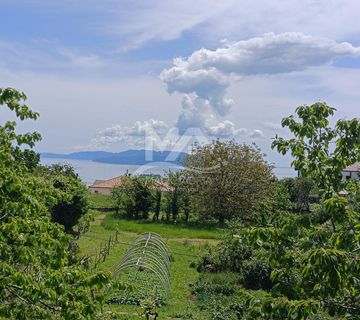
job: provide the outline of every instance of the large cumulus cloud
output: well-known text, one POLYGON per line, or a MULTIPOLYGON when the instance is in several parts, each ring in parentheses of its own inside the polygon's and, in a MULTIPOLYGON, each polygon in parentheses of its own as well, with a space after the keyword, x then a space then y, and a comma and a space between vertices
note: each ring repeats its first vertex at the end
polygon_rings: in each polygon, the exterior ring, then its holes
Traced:
POLYGON ((235 129, 234 124, 228 120, 220 120, 229 113, 234 101, 225 95, 232 78, 244 77, 254 75, 268 75, 286 73, 305 70, 306 68, 324 65, 344 56, 360 57, 360 48, 345 42, 340 43, 330 39, 312 36, 301 33, 289 32, 280 34, 268 33, 262 36, 236 42, 228 42, 216 50, 201 49, 196 51, 186 58, 175 58, 172 67, 163 71, 159 77, 164 82, 169 93, 177 92, 185 94, 182 106, 182 111, 177 122, 180 132, 184 132, 189 128, 195 126, 199 127, 206 132, 224 136, 236 135, 241 132, 235 129))

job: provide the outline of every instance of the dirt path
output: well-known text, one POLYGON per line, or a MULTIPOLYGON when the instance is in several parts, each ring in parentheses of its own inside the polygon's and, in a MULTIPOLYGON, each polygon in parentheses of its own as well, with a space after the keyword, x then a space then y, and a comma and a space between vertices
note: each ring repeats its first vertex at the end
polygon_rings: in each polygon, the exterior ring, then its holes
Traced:
MULTIPOLYGON (((163 238, 167 241, 174 241, 181 242, 185 243, 186 242, 190 244, 198 244, 207 243, 215 245, 219 243, 221 241, 217 239, 191 238, 176 238, 178 237, 170 238, 165 237, 163 238)), ((128 231, 120 231, 120 235, 123 234, 133 237, 135 237, 140 234, 139 233, 128 231)))
POLYGON ((99 215, 95 217, 93 222, 91 223, 94 225, 100 225, 102 221, 106 218, 106 214, 103 214, 99 215))

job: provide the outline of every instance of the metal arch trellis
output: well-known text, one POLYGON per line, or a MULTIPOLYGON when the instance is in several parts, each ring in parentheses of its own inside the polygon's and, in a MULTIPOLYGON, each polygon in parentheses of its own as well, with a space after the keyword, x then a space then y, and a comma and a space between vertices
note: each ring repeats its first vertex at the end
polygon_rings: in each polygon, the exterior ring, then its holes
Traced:
POLYGON ((127 269, 134 268, 141 268, 149 270, 156 275, 165 291, 167 298, 170 296, 170 273, 169 271, 171 259, 171 254, 169 249, 161 237, 161 236, 155 233, 150 232, 142 234, 131 244, 117 267, 114 272, 114 276, 116 276, 127 269))

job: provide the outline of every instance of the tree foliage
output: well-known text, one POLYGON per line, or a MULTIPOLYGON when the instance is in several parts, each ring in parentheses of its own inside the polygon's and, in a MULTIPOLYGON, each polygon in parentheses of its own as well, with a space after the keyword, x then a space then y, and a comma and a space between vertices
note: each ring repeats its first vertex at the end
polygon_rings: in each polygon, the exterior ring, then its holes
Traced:
POLYGON ((312 194, 315 188, 315 185, 312 179, 307 177, 299 177, 297 178, 284 178, 281 182, 286 188, 290 196, 290 200, 294 205, 294 211, 309 211, 311 201, 313 201, 312 194))
POLYGON ((358 183, 347 184, 339 179, 342 168, 357 159, 360 152, 358 141, 360 134, 359 120, 339 120, 333 129, 329 127, 328 116, 333 114, 334 109, 324 104, 316 104, 308 107, 299 107, 296 112, 302 121, 296 122, 293 116, 283 119, 283 125, 289 126, 295 137, 288 140, 277 137, 273 145, 282 153, 291 152, 295 159, 293 164, 303 177, 311 177, 321 192, 322 198, 321 207, 319 211, 294 214, 280 210, 272 212, 266 211, 267 219, 262 216, 250 225, 240 224, 233 224, 224 240, 217 247, 201 258, 198 266, 199 270, 217 272, 229 271, 238 273, 241 287, 236 294, 236 302, 226 305, 226 310, 233 317, 235 313, 243 319, 360 319, 360 214, 357 210, 356 197, 358 183), (339 192, 344 188, 348 189, 348 198, 340 197, 339 192), (330 146, 331 140, 335 142, 334 148, 330 146), (324 218, 324 214, 332 219, 324 218))
POLYGON ((224 142, 217 140, 212 143, 204 146, 195 145, 192 153, 184 159, 184 163, 186 170, 185 179, 196 210, 204 219, 216 219, 222 224, 226 219, 241 218, 247 218, 251 215, 253 208, 266 198, 267 190, 273 177, 271 171, 272 168, 265 161, 261 152, 256 146, 240 145, 233 141, 224 142))
POLYGON ((282 120, 282 126, 288 128, 294 137, 288 140, 277 136, 272 144, 272 148, 275 148, 282 154, 290 153, 294 159, 292 165, 302 176, 312 178, 319 188, 320 193, 324 198, 329 198, 337 194, 345 188, 345 184, 342 178, 342 172, 344 168, 360 160, 360 155, 359 151, 360 145, 360 120, 355 118, 350 120, 341 119, 337 121, 334 127, 330 127, 330 121, 329 117, 333 116, 336 109, 329 106, 325 103, 318 102, 310 106, 299 106, 295 111, 296 115, 292 115, 282 120))
POLYGON ((180 211, 182 207, 182 196, 183 192, 182 179, 182 171, 172 172, 171 171, 166 174, 165 180, 171 189, 166 193, 166 213, 167 221, 170 221, 171 216, 173 221, 177 221, 180 211))
MULTIPOLYGON (((89 274, 79 263, 71 263, 71 258, 68 248, 71 240, 60 225, 52 223, 50 219, 49 208, 57 204, 60 194, 47 180, 32 174, 33 165, 29 165, 29 161, 21 161, 31 154, 30 150, 41 137, 37 132, 21 134, 16 133, 16 123, 12 120, 0 125, 0 306, 0 317, 12 319, 95 319, 99 317, 104 296, 103 290, 109 285, 109 279, 107 275, 100 273, 89 274)), ((37 119, 39 114, 30 110, 24 103, 26 95, 14 89, 0 89, 0 106, 4 106, 13 111, 20 120, 37 119)))
POLYGON ((79 219, 87 213, 89 205, 88 196, 88 189, 81 181, 72 166, 65 164, 56 164, 46 167, 39 165, 35 173, 47 180, 58 192, 60 196, 56 204, 50 208, 51 216, 51 220, 64 226, 66 232, 72 233, 73 227, 78 223, 79 219))
POLYGON ((118 214, 123 210, 128 218, 139 219, 148 219, 149 213, 153 207, 154 201, 154 183, 153 179, 146 177, 134 175, 133 177, 124 176, 122 182, 119 186, 114 187, 111 194, 118 214))

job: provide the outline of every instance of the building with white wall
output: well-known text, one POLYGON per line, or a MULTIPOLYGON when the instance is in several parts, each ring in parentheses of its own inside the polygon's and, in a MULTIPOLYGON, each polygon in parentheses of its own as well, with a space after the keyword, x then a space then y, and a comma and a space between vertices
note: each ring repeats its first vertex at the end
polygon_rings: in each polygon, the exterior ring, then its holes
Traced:
POLYGON ((348 179, 353 179, 360 180, 360 162, 357 162, 345 168, 342 173, 343 179, 350 180, 348 179))

